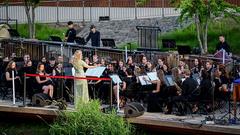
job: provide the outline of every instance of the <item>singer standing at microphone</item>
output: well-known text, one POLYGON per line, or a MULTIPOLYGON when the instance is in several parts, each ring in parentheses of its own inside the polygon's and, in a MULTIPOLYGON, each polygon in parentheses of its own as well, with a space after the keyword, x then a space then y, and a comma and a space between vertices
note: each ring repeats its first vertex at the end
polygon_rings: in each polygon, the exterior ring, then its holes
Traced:
MULTIPOLYGON (((89 101, 88 86, 87 80, 83 79, 85 80, 74 80, 74 96, 75 108, 79 101, 83 102, 87 102, 89 101)), ((75 77, 85 77, 84 68, 94 68, 97 66, 90 66, 83 61, 82 58, 82 51, 80 50, 76 50, 73 57, 72 64, 75 70, 75 77)))
POLYGON ((72 21, 69 21, 68 24, 68 29, 65 35, 65 41, 72 43, 75 41, 76 35, 76 30, 74 29, 74 25, 72 21))

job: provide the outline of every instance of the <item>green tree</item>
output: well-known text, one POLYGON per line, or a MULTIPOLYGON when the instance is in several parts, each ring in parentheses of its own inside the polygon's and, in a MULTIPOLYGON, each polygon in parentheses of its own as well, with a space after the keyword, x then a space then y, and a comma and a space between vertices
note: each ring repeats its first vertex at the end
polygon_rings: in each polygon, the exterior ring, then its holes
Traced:
POLYGON ((177 7, 176 8, 180 9, 180 19, 181 21, 189 18, 194 19, 194 22, 196 27, 197 37, 202 54, 204 54, 208 53, 208 29, 209 21, 217 17, 231 16, 234 17, 239 12, 239 8, 236 6, 229 3, 224 0, 171 0, 171 3, 175 5, 177 7))
POLYGON ((36 29, 35 28, 35 9, 38 5, 40 2, 40 0, 24 0, 24 2, 25 10, 28 22, 28 28, 29 34, 29 38, 35 38, 36 29))

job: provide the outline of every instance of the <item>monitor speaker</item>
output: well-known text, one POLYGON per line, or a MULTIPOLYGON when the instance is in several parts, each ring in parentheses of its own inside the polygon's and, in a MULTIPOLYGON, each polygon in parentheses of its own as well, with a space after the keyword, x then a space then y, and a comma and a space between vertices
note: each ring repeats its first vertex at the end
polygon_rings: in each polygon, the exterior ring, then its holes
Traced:
POLYGON ((126 106, 124 109, 124 111, 125 117, 129 118, 130 117, 137 117, 143 115, 145 110, 143 106, 139 103, 135 102, 131 102, 133 103, 130 103, 127 105, 126 106))
POLYGON ((50 96, 44 93, 36 93, 38 94, 34 94, 32 98, 32 102, 33 106, 36 106, 43 107, 47 105, 50 105, 51 103, 51 98, 49 97, 50 96))

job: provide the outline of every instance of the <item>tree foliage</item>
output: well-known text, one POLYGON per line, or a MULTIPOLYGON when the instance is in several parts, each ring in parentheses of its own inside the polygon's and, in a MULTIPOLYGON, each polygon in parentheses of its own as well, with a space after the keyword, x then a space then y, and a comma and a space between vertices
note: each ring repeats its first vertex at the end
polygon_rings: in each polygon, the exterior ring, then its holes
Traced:
POLYGON ((229 3, 224 0, 171 0, 171 3, 175 5, 176 7, 180 9, 180 20, 182 21, 189 18, 194 19, 194 24, 195 22, 196 28, 197 36, 200 48, 201 48, 201 52, 205 54, 206 53, 208 52, 208 48, 207 44, 208 38, 208 27, 210 19, 214 19, 218 17, 230 16, 232 17, 236 16, 239 12, 239 8, 236 6, 229 3))

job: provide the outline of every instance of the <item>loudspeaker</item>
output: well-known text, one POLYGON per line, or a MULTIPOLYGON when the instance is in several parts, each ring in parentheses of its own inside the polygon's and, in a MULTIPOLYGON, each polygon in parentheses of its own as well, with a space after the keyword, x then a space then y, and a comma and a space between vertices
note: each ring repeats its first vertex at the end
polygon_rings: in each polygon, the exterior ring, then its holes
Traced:
POLYGON ((124 111, 125 117, 129 118, 130 117, 137 117, 143 115, 145 110, 143 106, 139 103, 135 102, 131 102, 133 103, 129 103, 124 109, 124 111))
POLYGON ((33 106, 36 106, 43 107, 47 105, 50 105, 51 103, 51 98, 49 97, 50 96, 44 93, 36 93, 38 94, 34 94, 32 98, 32 102, 33 106))
POLYGON ((176 48, 176 41, 173 39, 162 39, 162 47, 165 48, 176 48))
POLYGON ((103 46, 104 47, 110 47, 114 48, 116 46, 115 43, 114 39, 101 39, 103 46))
POLYGON ((187 54, 191 54, 191 47, 187 45, 180 45, 182 46, 177 46, 178 53, 181 55, 187 54))
POLYGON ((52 41, 58 42, 62 42, 62 39, 60 37, 56 36, 49 36, 49 40, 52 41))

